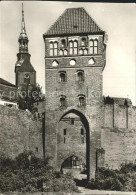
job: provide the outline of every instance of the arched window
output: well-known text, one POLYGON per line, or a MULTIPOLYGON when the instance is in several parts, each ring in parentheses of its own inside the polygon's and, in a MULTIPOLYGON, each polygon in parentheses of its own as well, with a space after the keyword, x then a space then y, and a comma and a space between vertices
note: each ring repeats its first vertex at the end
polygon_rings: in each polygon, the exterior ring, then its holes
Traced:
POLYGON ((68 53, 66 49, 65 48, 64 52, 65 57, 68 53))
POLYGON ((70 50, 69 49, 70 55, 73 55, 73 41, 70 41, 69 44, 69 48, 70 50))
POLYGON ((60 99, 60 107, 65 107, 66 105, 66 97, 65 96, 61 96, 60 99))
POLYGON ((50 42, 50 56, 57 56, 58 54, 58 43, 56 42, 50 42))
POLYGON ((63 50, 60 50, 60 56, 64 55, 63 54, 63 50))
POLYGON ((88 54, 88 50, 86 49, 84 49, 84 54, 87 55, 88 54))
POLYGON ((78 71, 77 72, 77 80, 80 81, 84 81, 84 71, 80 70, 78 71))
POLYGON ((90 43, 90 53, 93 54, 98 54, 98 40, 97 39, 93 40, 91 38, 90 43))
POLYGON ((53 42, 50 42, 50 56, 53 56, 53 42))
POLYGON ((98 40, 96 38, 94 41, 94 54, 98 54, 98 40))
POLYGON ((83 49, 80 49, 80 54, 83 55, 83 49))
POLYGON ((78 44, 77 40, 71 41, 73 40, 69 41, 69 48, 70 52, 69 50, 70 55, 73 55, 74 53, 74 55, 78 54, 78 44))
POLYGON ((57 56, 58 54, 58 43, 56 42, 54 42, 54 56, 57 56))
POLYGON ((84 38, 81 38, 81 46, 85 46, 86 44, 86 38, 82 37, 84 38))
POLYGON ((30 84, 30 78, 29 74, 25 74, 24 79, 24 83, 26 84, 30 84))
POLYGON ((94 41, 92 40, 90 40, 90 53, 93 54, 94 52, 94 41))
POLYGON ((85 106, 86 102, 85 101, 85 96, 80 96, 79 99, 79 106, 85 106))
POLYGON ((74 44, 74 54, 76 55, 78 52, 78 43, 75 39, 74 44))
POLYGON ((66 82, 66 72, 60 72, 59 74, 60 82, 66 82))

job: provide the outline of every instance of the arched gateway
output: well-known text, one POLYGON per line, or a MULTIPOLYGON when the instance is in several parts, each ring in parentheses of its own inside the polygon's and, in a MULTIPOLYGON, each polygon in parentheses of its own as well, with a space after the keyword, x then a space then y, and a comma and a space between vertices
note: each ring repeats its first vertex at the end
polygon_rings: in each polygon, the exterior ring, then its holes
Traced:
MULTIPOLYGON (((97 166, 99 163, 97 158, 101 157, 98 153, 98 148, 101 148, 101 129, 103 126, 102 89, 102 73, 105 66, 105 48, 104 39, 105 33, 91 18, 84 8, 69 8, 62 15, 43 36, 45 44, 45 83, 46 88, 45 127, 45 156, 51 156, 51 165, 60 170, 64 164, 66 165, 71 163, 71 168, 79 167, 78 163, 82 161, 86 166, 88 175, 88 179, 95 178, 95 173, 97 166), (90 60, 94 61, 90 64, 90 60), (54 65, 54 61, 58 62, 54 65)), ((102 160, 99 162, 102 164, 102 160)))
POLYGON ((86 118, 80 111, 73 109, 71 109, 63 114, 60 119, 58 124, 57 133, 57 163, 58 169, 63 170, 65 169, 65 172, 69 170, 69 171, 74 173, 78 171, 81 172, 86 171, 87 175, 87 178, 89 178, 89 164, 90 148, 90 133, 88 120, 86 118))

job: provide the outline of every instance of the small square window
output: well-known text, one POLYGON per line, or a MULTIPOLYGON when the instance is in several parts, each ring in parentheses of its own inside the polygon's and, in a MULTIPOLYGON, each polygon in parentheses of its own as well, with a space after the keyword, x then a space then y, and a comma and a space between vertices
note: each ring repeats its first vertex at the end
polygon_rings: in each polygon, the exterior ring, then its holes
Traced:
POLYGON ((63 133, 64 133, 65 136, 67 134, 67 130, 65 128, 63 133))
POLYGON ((74 119, 71 119, 71 125, 74 125, 74 119))

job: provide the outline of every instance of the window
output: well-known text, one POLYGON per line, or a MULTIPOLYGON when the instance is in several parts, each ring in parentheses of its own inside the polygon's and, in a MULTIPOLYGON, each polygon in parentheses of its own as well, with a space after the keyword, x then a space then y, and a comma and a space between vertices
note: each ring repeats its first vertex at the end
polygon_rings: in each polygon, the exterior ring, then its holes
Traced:
POLYGON ((65 57, 68 53, 66 49, 65 48, 64 52, 65 57))
POLYGON ((98 52, 98 40, 96 38, 94 41, 94 54, 97 54, 98 52))
POLYGON ((86 102, 85 101, 85 96, 80 96, 79 99, 79 106, 85 106, 86 102))
POLYGON ((66 97, 65 96, 61 96, 60 101, 60 107, 65 107, 66 105, 66 97))
POLYGON ((88 50, 86 49, 84 49, 84 54, 87 55, 88 54, 88 50))
POLYGON ((60 82, 66 82, 66 72, 60 72, 59 78, 60 80, 60 82))
POLYGON ((67 129, 62 130, 65 132, 63 132, 65 136, 67 132, 67 129))
POLYGON ((64 39, 62 39, 61 44, 62 42, 62 47, 66 47, 66 40, 64 39))
POLYGON ((58 54, 58 43, 56 42, 50 42, 50 56, 57 56, 58 54))
POLYGON ((82 56, 84 52, 83 49, 80 49, 80 53, 82 56))
POLYGON ((57 56, 58 54, 58 43, 56 42, 54 42, 54 56, 57 56))
POLYGON ((84 38, 81 38, 81 46, 85 46, 86 44, 86 38, 82 37, 84 38))
POLYGON ((36 147, 36 152, 38 152, 38 147, 36 147))
POLYGON ((78 44, 76 40, 74 42, 74 54, 76 55, 78 52, 78 44))
POLYGON ((77 80, 80 81, 84 81, 84 71, 80 70, 82 71, 78 71, 77 74, 77 80))
POLYGON ((66 138, 64 136, 64 143, 66 143, 66 138))
POLYGON ((90 53, 93 54, 94 52, 93 53, 94 45, 94 41, 92 40, 90 40, 90 53))
POLYGON ((64 55, 63 54, 63 50, 60 50, 60 56, 64 55))
POLYGON ((30 84, 30 78, 29 74, 25 74, 24 79, 24 83, 29 84, 30 84))
POLYGON ((85 129, 81 128, 81 135, 84 135, 84 130, 85 129))
POLYGON ((73 55, 73 41, 70 41, 69 43, 70 51, 70 55, 73 55))
POLYGON ((69 43, 70 55, 74 55, 73 54, 75 55, 78 54, 78 44, 77 40, 73 40, 75 41, 70 41, 69 43))
POLYGON ((98 54, 98 40, 96 39, 94 40, 90 40, 90 53, 93 54, 98 54))
POLYGON ((71 119, 71 125, 74 125, 74 119, 71 119))

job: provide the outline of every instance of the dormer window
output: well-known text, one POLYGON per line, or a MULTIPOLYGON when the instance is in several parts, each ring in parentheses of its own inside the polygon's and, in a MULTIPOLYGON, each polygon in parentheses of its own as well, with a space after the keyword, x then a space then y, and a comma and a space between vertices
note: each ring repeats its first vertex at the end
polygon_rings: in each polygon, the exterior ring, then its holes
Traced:
POLYGON ((66 82, 66 72, 59 72, 59 78, 60 82, 66 82))
POLYGON ((57 56, 58 54, 58 44, 55 40, 55 42, 50 42, 50 56, 57 56))
POLYGON ((60 98, 60 107, 63 107, 61 108, 66 107, 66 96, 63 96, 63 94, 60 98))
POLYGON ((84 71, 82 70, 78 70, 77 73, 77 80, 80 81, 84 81, 84 71))
POLYGON ((79 98, 79 106, 81 107, 86 105, 85 96, 84 95, 80 95, 79 98))
POLYGON ((26 84, 30 84, 30 78, 29 74, 25 74, 24 79, 24 83, 26 84))

